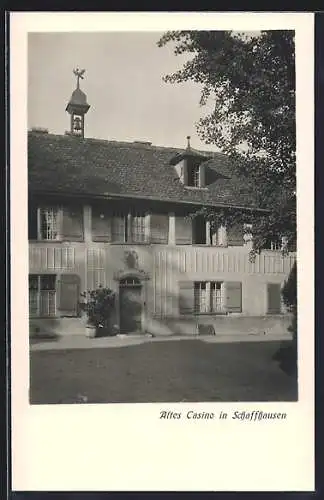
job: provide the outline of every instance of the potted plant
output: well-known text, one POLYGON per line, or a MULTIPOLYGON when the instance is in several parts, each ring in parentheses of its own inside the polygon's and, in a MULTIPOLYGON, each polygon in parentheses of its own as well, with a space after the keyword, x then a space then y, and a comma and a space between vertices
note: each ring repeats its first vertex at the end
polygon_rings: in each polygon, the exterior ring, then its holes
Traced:
POLYGON ((88 337, 93 337, 109 335, 113 333, 111 326, 111 318, 114 311, 115 298, 115 294, 111 289, 100 286, 96 289, 86 291, 81 294, 82 299, 80 302, 80 307, 82 311, 84 311, 87 317, 87 324, 86 333, 88 337))

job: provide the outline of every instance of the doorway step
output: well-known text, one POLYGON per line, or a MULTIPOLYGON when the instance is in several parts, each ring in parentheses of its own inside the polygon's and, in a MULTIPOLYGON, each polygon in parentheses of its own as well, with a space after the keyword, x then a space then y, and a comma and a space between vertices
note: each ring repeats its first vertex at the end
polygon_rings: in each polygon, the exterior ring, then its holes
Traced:
POLYGON ((150 338, 154 337, 154 335, 150 333, 132 332, 128 333, 120 333, 116 335, 116 337, 121 338, 126 338, 124 339, 133 338, 137 338, 141 339, 146 338, 150 338))

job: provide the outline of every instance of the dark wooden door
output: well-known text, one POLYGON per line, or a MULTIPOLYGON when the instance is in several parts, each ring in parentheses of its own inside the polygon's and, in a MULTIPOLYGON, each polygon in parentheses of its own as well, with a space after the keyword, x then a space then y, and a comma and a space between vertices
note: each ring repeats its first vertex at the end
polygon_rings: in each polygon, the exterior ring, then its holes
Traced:
POLYGON ((120 288, 120 329, 122 333, 140 332, 141 330, 142 301, 141 287, 136 285, 134 286, 126 286, 120 288))
POLYGON ((70 274, 62 274, 59 279, 60 289, 60 293, 59 310, 61 316, 78 316, 79 310, 78 306, 80 293, 80 280, 79 276, 70 274))
POLYGON ((281 312, 281 285, 279 284, 269 283, 268 282, 267 289, 268 311, 267 309, 268 314, 280 314, 281 312))

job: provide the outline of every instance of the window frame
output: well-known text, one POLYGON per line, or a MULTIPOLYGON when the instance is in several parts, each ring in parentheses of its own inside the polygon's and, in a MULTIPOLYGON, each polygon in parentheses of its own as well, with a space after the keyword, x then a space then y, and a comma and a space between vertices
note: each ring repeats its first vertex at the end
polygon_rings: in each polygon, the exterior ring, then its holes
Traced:
POLYGON ((147 217, 151 215, 145 211, 133 211, 126 214, 121 212, 112 212, 111 217, 111 244, 134 244, 136 245, 149 244, 150 236, 150 228, 147 222, 147 217), (123 220, 124 228, 123 233, 123 239, 115 239, 115 235, 117 234, 114 230, 114 221, 117 218, 123 220), (136 233, 135 229, 140 229, 139 233, 136 233), (139 222, 135 227, 135 221, 139 221, 139 222), (137 234, 141 236, 142 237, 137 239, 137 234))
POLYGON ((199 281, 193 281, 194 293, 194 315, 209 315, 226 314, 225 299, 225 282, 220 280, 216 280, 208 281, 203 280, 199 281), (219 297, 220 295, 220 307, 216 308, 215 306, 214 293, 212 293, 217 290, 220 290, 219 297), (204 308, 201 307, 202 305, 200 301, 202 296, 202 291, 204 291, 204 308), (197 289, 199 293, 197 298, 197 289))
POLYGON ((190 164, 191 163, 187 164, 187 181, 186 185, 187 187, 196 188, 200 188, 200 165, 190 164))
POLYGON ((63 219, 63 208, 57 204, 57 206, 53 205, 48 205, 44 206, 37 206, 37 240, 47 242, 61 241, 62 217, 63 219), (51 210, 56 212, 56 222, 55 220, 56 228, 56 238, 46 238, 43 236, 42 219, 42 212, 47 212, 45 211, 51 210))
MULTIPOLYGON (((192 221, 192 246, 222 247, 226 247, 227 243, 226 238, 227 238, 226 233, 221 235, 221 226, 217 227, 217 229, 212 229, 210 222, 205 217, 203 222, 205 231, 205 243, 196 243, 196 233, 195 233, 197 225, 197 220, 195 217, 192 221)), ((226 232, 226 227, 225 230, 226 232)))
POLYGON ((36 274, 32 273, 34 274, 29 274, 29 318, 52 318, 57 316, 57 294, 58 274, 36 274), (31 313, 31 289, 34 293, 34 296, 36 296, 36 313, 31 313), (51 288, 46 288, 42 282, 48 278, 53 279, 54 284, 51 288), (49 313, 44 315, 42 312, 42 301, 46 296, 47 306, 49 313), (33 278, 37 283, 36 288, 31 288, 30 282, 33 278), (50 306, 51 308, 50 299, 52 295, 54 304, 52 313, 50 313, 50 306))

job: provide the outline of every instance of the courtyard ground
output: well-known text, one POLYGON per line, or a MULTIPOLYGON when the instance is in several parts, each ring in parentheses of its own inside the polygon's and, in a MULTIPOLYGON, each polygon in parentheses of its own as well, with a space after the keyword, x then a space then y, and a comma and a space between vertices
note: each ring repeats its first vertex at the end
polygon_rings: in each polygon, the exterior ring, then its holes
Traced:
POLYGON ((186 402, 289 401, 297 401, 297 380, 283 372, 273 358, 274 354, 283 343, 279 341, 251 342, 211 343, 196 339, 151 342, 114 348, 95 348, 48 350, 30 350, 30 400, 31 404, 79 403, 95 403, 186 402))

